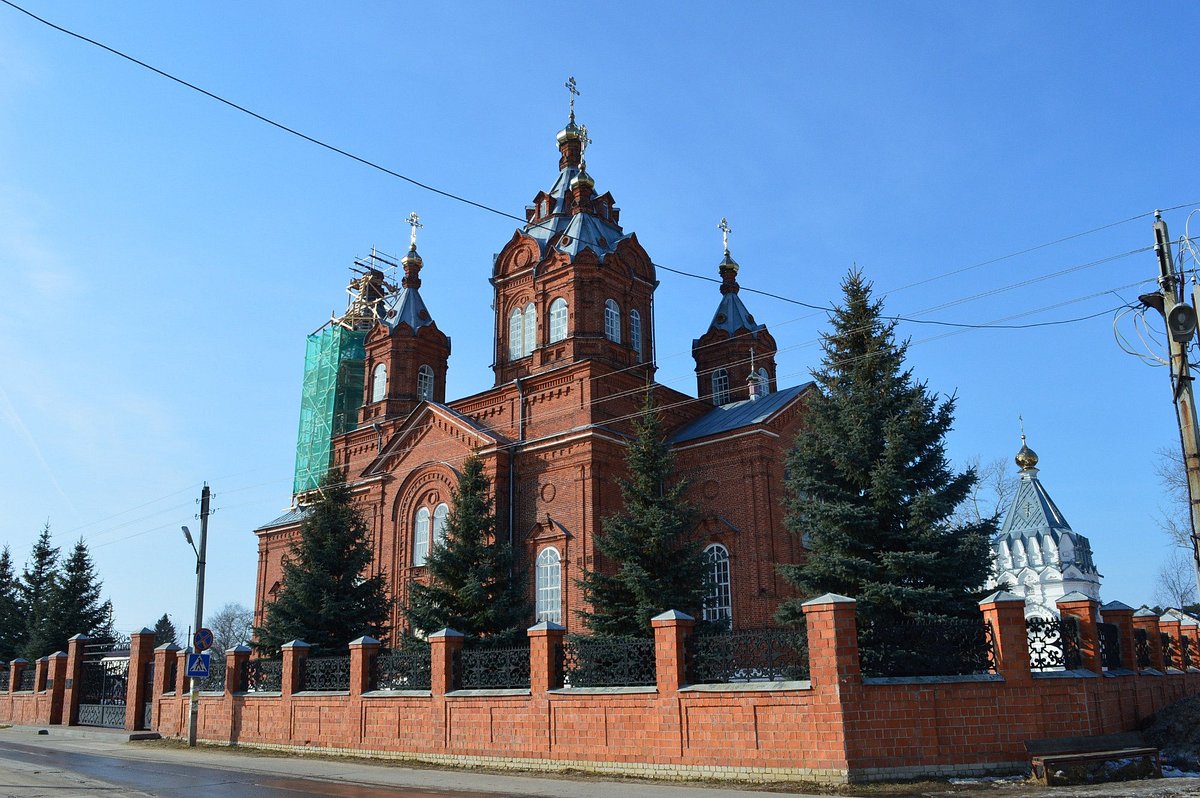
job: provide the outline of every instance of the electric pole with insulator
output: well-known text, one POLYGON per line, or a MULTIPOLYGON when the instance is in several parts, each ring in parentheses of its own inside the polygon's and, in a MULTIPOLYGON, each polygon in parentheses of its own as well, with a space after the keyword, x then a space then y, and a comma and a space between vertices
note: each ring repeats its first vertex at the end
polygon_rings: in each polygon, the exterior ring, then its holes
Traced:
POLYGON ((1192 305, 1188 304, 1184 293, 1185 281, 1182 274, 1176 272, 1166 223, 1156 210, 1154 224, 1155 246, 1160 272, 1158 292, 1142 295, 1139 299, 1145 306, 1159 311, 1164 317, 1168 334, 1170 376, 1174 403, 1176 408, 1185 467, 1190 513, 1192 551, 1197 582, 1200 588, 1200 453, 1200 440, 1196 420, 1196 408, 1186 346, 1197 333, 1196 287, 1193 287, 1192 305))

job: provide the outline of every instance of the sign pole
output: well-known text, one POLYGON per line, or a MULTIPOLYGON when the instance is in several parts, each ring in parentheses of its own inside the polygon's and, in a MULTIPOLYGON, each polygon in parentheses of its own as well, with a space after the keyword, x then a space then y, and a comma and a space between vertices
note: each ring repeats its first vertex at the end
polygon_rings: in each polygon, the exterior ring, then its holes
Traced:
MULTIPOLYGON (((200 539, 196 570, 197 577, 196 584, 195 619, 193 629, 198 630, 203 629, 203 608, 207 525, 210 512, 210 489, 206 482, 202 489, 200 519, 200 539)), ((193 677, 191 681, 188 738, 188 747, 195 747, 197 743, 199 692, 200 679, 193 677)))

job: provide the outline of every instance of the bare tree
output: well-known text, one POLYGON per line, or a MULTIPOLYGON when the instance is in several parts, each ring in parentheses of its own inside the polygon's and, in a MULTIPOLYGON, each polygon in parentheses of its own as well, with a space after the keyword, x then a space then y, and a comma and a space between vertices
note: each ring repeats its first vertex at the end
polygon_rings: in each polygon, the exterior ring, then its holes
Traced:
POLYGON ((235 602, 228 602, 208 618, 208 627, 213 632, 214 640, 212 651, 215 656, 222 656, 226 650, 249 642, 253 632, 253 612, 242 604, 235 602))
POLYGON ((952 517, 952 522, 956 525, 973 523, 992 518, 999 518, 1008 508, 1016 492, 1018 485, 1018 479, 1012 472, 1009 461, 1004 458, 997 458, 981 465, 979 457, 975 457, 967 462, 967 467, 975 470, 978 478, 971 492, 959 506, 952 517))
POLYGON ((1192 527, 1186 470, 1180 447, 1168 447, 1157 449, 1157 458, 1154 469, 1166 494, 1166 506, 1160 506, 1157 523, 1175 546, 1192 551, 1192 527))
POLYGON ((1197 587, 1193 562, 1190 553, 1174 547, 1169 556, 1160 567, 1155 592, 1155 601, 1162 606, 1182 609, 1196 603, 1197 587))

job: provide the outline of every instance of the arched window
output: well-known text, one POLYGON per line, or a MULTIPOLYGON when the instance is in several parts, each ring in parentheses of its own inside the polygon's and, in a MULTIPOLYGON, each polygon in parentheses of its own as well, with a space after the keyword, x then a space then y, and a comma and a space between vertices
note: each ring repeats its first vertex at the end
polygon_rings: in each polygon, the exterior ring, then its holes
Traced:
POLYGON ((765 368, 760 368, 758 371, 758 378, 764 394, 770 392, 770 380, 768 372, 765 368))
POLYGON ((566 300, 557 297, 549 306, 549 321, 550 325, 549 336, 550 343, 561 341, 567 337, 568 311, 566 300))
POLYGON ((537 313, 535 305, 531 303, 525 307, 524 316, 524 333, 523 356, 527 356, 531 355, 535 347, 537 320, 537 313))
POLYGON ((417 511, 414 522, 413 549, 413 566, 424 566, 427 560, 430 541, 430 510, 426 507, 422 507, 417 511))
POLYGON ((727 370, 723 368, 719 368, 713 372, 711 377, 712 391, 712 398, 713 404, 718 406, 723 405, 729 402, 729 378, 727 370))
POLYGON ((730 561, 728 550, 722 544, 710 544, 704 551, 708 566, 709 586, 704 605, 703 616, 706 621, 730 620, 732 616, 731 607, 731 594, 730 561))
POLYGON ((635 309, 630 311, 630 338, 631 346, 636 352, 638 362, 643 361, 641 320, 639 312, 635 309))
POLYGON ((621 343, 620 318, 620 309, 618 303, 612 299, 607 299, 605 305, 605 334, 608 339, 616 343, 621 343))
POLYGON ((553 546, 540 551, 536 561, 536 617, 539 622, 546 621, 561 624, 561 564, 559 552, 553 546))
POLYGON ((511 360, 515 360, 520 359, 523 355, 522 336, 523 326, 522 311, 518 308, 514 308, 510 316, 509 323, 509 355, 511 360))
POLYGON ((418 398, 422 400, 433 400, 434 392, 434 374, 432 368, 428 365, 423 365, 418 369, 417 384, 418 398))
POLYGON ((373 371, 372 388, 372 393, 371 402, 377 402, 382 400, 386 397, 387 389, 387 369, 385 364, 381 363, 376 365, 373 371))
POLYGON ((444 503, 439 503, 433 512, 432 539, 432 545, 443 545, 446 539, 446 526, 448 514, 448 506, 444 503))

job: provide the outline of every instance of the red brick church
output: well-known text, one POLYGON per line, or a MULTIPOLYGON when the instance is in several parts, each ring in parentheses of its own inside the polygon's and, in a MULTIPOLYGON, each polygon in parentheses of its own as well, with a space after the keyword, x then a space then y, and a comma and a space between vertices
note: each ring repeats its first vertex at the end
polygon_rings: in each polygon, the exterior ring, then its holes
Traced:
POLYGON ((344 469, 372 531, 375 570, 385 573, 395 600, 392 628, 403 629, 400 607, 413 580, 422 579, 429 546, 442 535, 457 468, 472 451, 478 453, 493 481, 499 532, 509 536, 525 569, 534 613, 528 621, 549 620, 578 631, 581 594, 575 582, 583 570, 597 567, 594 540, 604 519, 622 506, 616 479, 623 473, 626 444, 648 383, 668 427, 678 473, 690 483, 689 498, 697 510, 694 537, 704 546, 715 578, 704 614, 711 618, 730 617, 734 629, 765 626, 789 588, 774 566, 801 558, 800 542, 783 524, 783 458, 800 424, 806 385, 782 388, 776 384, 775 340, 739 298, 738 269, 726 245, 713 316, 672 322, 694 324, 699 334, 692 346, 699 399, 655 383, 655 265, 634 234, 624 230, 612 194, 598 193, 585 165, 587 129, 576 124, 573 107, 569 122, 557 135, 559 173, 550 189, 538 192, 526 211, 527 221, 496 255, 489 278, 494 288, 494 388, 447 401, 445 383, 452 343, 420 296, 422 260, 417 251, 415 214, 412 246, 400 262, 404 274, 399 287, 389 286, 375 258, 362 262, 351 305, 359 311, 329 324, 340 346, 319 365, 321 341, 310 335, 296 484, 297 509, 259 528, 256 622, 279 587, 281 560, 297 536, 304 503, 320 473, 331 466, 344 469))

